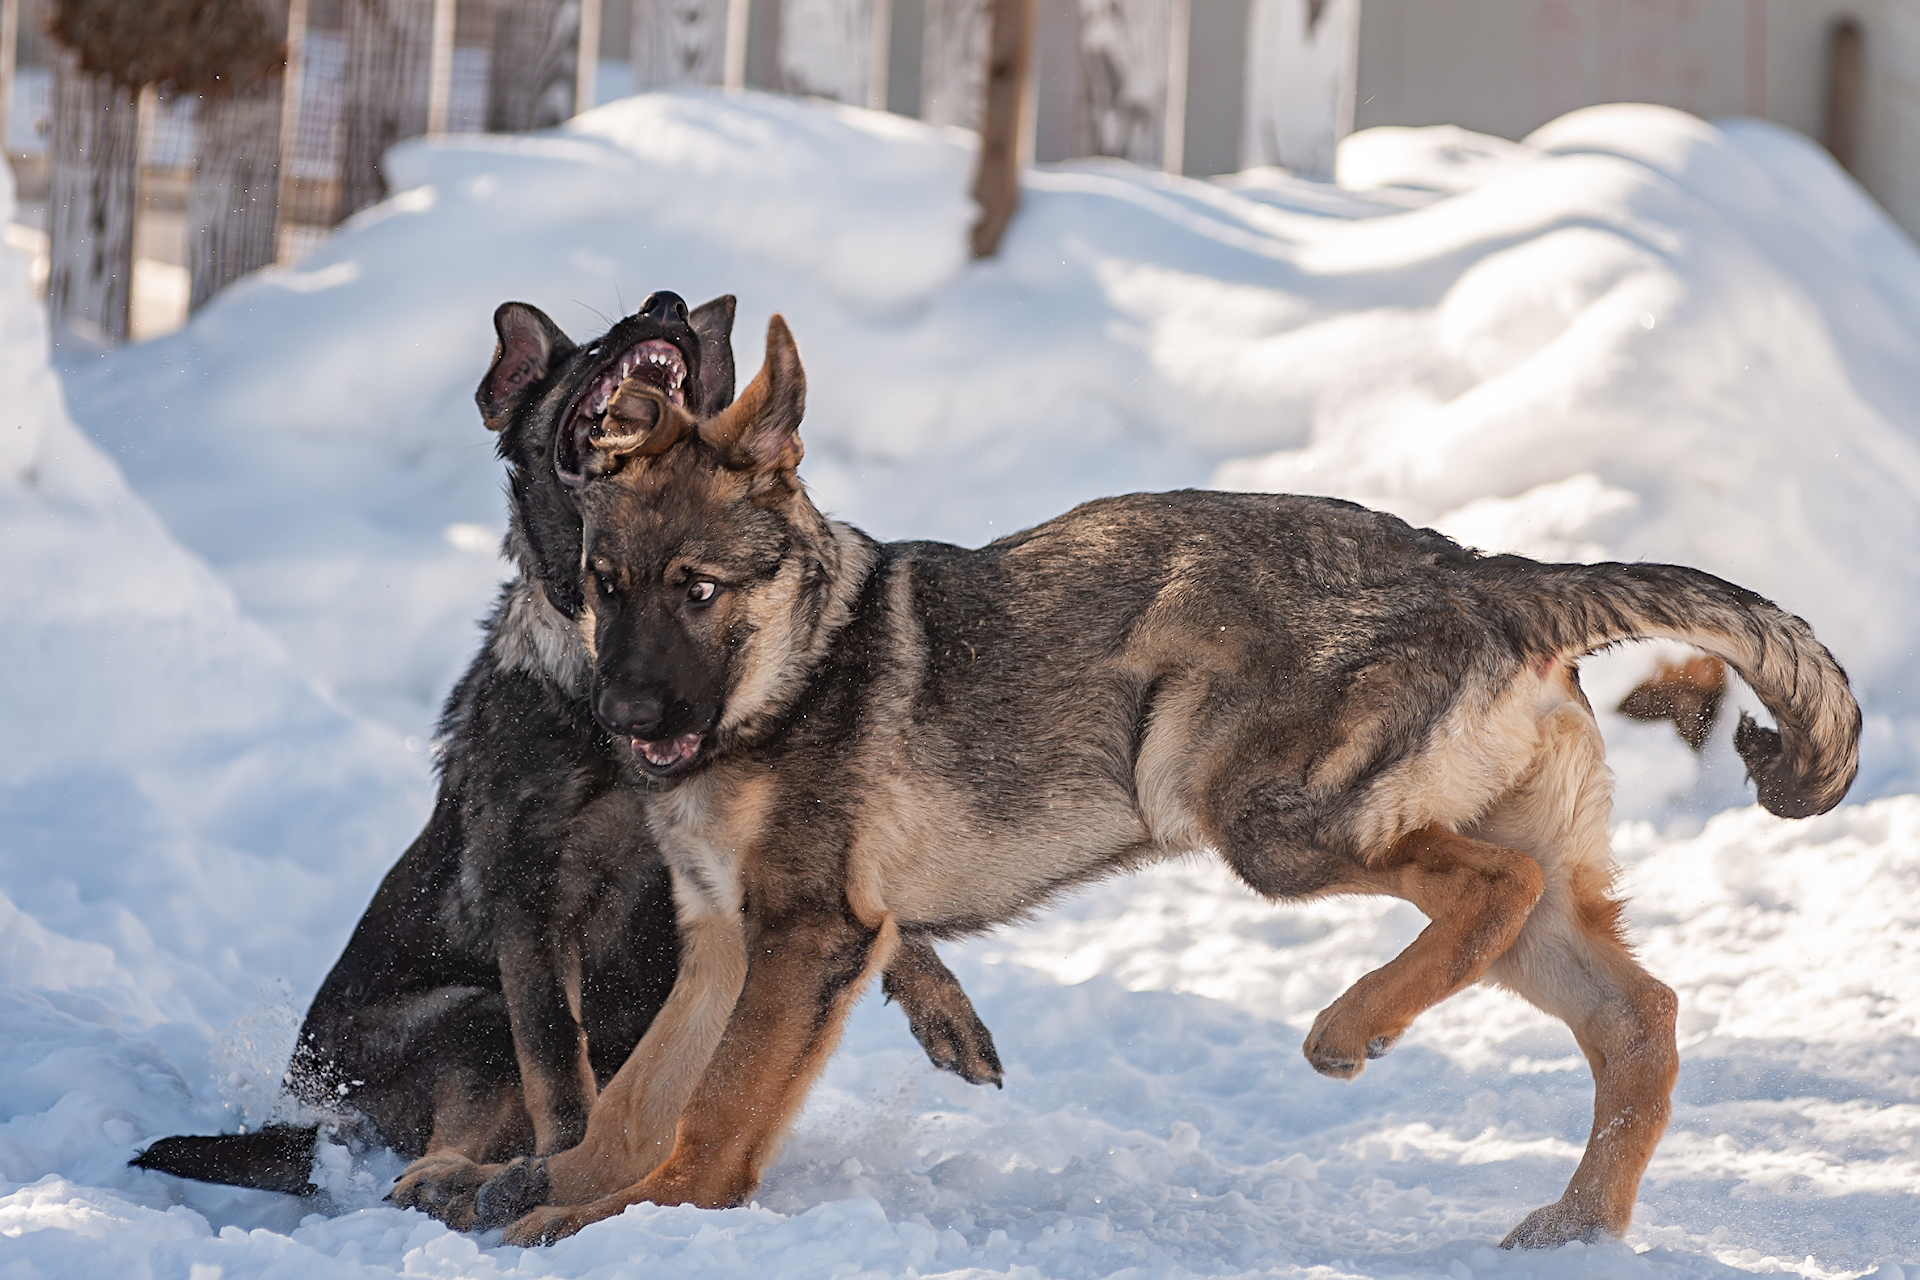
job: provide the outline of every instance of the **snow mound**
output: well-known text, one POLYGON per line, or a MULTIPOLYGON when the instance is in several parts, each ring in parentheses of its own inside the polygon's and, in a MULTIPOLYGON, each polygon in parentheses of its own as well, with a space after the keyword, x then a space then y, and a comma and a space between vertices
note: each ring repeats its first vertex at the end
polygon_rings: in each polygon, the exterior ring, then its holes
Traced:
MULTIPOLYGON (((315 988, 380 873, 424 817, 428 778, 422 757, 408 753, 393 733, 352 714, 289 662, 277 641, 241 612, 225 582, 175 540, 105 455, 72 425, 48 362, 45 315, 28 294, 24 262, 0 248, 0 386, 6 389, 8 464, 0 473, 0 885, 0 1178, 16 1183, 59 1175, 106 1187, 132 1184, 123 1163, 141 1141, 181 1126, 218 1126, 238 1120, 211 1082, 212 1062, 227 1060, 226 1088, 270 1095, 291 1038, 250 1060, 222 1031, 244 1014, 315 988)), ((12 210, 12 186, 0 184, 0 213, 12 210)))

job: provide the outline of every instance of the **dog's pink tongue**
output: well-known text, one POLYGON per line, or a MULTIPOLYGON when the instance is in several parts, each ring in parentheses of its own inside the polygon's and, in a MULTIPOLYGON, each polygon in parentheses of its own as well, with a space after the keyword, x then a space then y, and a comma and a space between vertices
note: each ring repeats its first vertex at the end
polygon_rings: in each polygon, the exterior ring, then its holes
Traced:
POLYGON ((658 741, 646 741, 636 738, 632 740, 634 750, 656 767, 668 767, 690 759, 697 751, 703 739, 703 735, 695 733, 658 741))

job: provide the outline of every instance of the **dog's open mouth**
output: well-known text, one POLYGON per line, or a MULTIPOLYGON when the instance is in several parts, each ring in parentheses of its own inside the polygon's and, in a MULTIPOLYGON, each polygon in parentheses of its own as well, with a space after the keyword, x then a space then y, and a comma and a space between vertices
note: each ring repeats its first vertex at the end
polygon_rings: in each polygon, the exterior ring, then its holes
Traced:
POLYGON ((580 413, 590 418, 597 418, 604 414, 608 404, 619 385, 630 376, 652 384, 677 406, 685 406, 684 384, 687 371, 685 361, 677 347, 671 341, 655 338, 642 341, 626 351, 595 380, 581 397, 580 413))
POLYGON ((697 756, 705 735, 698 733, 690 733, 668 739, 649 741, 638 738, 630 739, 635 755, 655 770, 664 771, 676 769, 692 761, 697 756))
POLYGON ((672 341, 651 337, 627 349, 582 391, 569 418, 568 429, 555 434, 555 465, 562 478, 578 484, 581 456, 619 386, 630 377, 654 385, 673 405, 685 407, 686 359, 672 341))

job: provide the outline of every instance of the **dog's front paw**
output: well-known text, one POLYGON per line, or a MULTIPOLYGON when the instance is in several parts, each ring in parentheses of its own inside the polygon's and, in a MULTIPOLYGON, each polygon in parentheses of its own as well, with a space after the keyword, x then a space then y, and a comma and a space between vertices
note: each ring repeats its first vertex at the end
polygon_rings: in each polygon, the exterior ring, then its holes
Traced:
POLYGON ((463 1156, 448 1151, 422 1156, 403 1171, 387 1199, 399 1206, 422 1210, 456 1230, 473 1230, 479 1225, 474 1205, 477 1191, 503 1169, 498 1165, 479 1165, 463 1156))
POLYGON ((536 1208, 509 1225, 502 1234, 501 1244, 528 1248, 545 1246, 576 1233, 584 1227, 611 1214, 596 1211, 593 1205, 545 1206, 536 1208))
POLYGON ((1598 1213, 1590 1211, 1587 1206, 1563 1200, 1533 1211, 1502 1240, 1501 1249, 1539 1249, 1554 1248, 1576 1241, 1590 1243, 1608 1234, 1614 1234, 1598 1213))
POLYGON ((477 1223, 483 1228, 504 1227, 547 1203, 550 1193, 547 1156, 521 1157, 500 1168, 496 1174, 477 1189, 474 1198, 474 1209, 477 1223))
POLYGON ((1361 1074, 1367 1060, 1384 1056, 1399 1038, 1402 1030, 1372 1026, 1348 992, 1317 1017, 1303 1045, 1303 1052, 1315 1070, 1334 1078, 1351 1079, 1361 1074))

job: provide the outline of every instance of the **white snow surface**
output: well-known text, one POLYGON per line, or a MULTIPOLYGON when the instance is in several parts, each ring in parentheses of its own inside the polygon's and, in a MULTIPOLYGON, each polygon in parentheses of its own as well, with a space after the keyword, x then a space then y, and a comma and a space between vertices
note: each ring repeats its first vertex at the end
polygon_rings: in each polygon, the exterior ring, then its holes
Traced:
MULTIPOLYGON (((688 93, 622 100, 547 135, 409 143, 389 157, 399 190, 300 264, 242 281, 170 339, 48 366, 46 328, 17 255, 0 252, 0 1278, 48 1276, 1318 1276, 1920 1276, 1920 795, 1920 689, 1908 690, 1920 571, 1920 255, 1816 147, 1777 128, 1625 106, 1578 112, 1518 145, 1449 129, 1371 130, 1344 143, 1337 187, 1263 170, 1205 184, 1099 163, 1035 169, 999 259, 964 259, 971 137, 869 112, 755 96, 688 93), (1078 894, 1025 925, 946 949, 1007 1060, 1006 1090, 979 1090, 929 1069, 896 1011, 868 999, 751 1208, 638 1208, 546 1250, 507 1249, 380 1203, 393 1160, 325 1153, 329 1208, 126 1169, 151 1137, 262 1121, 298 1017, 383 872, 423 822, 433 785, 423 742, 500 577, 501 471, 469 398, 490 354, 492 307, 521 297, 584 337, 653 289, 740 296, 743 377, 774 309, 792 322, 810 373, 805 474, 820 503, 880 534, 981 542, 1103 493, 1206 483, 1339 494, 1382 506, 1492 550, 1690 562, 1759 589, 1810 619, 1854 675, 1869 721, 1856 801, 1820 819, 1786 824, 1751 807, 1724 730, 1697 760, 1668 729, 1602 715, 1620 782, 1616 842, 1646 963, 1680 992, 1683 1065, 1674 1114, 1626 1242, 1521 1255, 1490 1247, 1528 1208, 1556 1197, 1587 1135, 1592 1084, 1566 1030, 1501 993, 1476 989, 1440 1007, 1351 1086, 1316 1077, 1298 1051, 1314 1013, 1418 933, 1418 913, 1375 901, 1267 906, 1208 861, 1179 862, 1078 894)), ((1604 709, 1649 667, 1648 649, 1589 661, 1587 687, 1604 709)))

